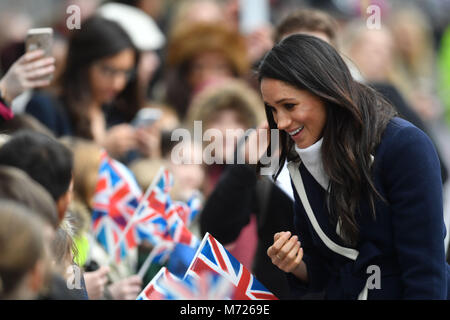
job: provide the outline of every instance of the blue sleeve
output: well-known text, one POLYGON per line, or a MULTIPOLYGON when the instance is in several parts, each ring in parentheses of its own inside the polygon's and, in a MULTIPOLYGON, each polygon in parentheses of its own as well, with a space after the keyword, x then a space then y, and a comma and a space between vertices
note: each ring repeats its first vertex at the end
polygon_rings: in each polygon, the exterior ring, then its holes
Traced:
POLYGON ((387 193, 388 201, 391 208, 393 229, 393 239, 401 272, 401 279, 404 290, 403 295, 405 299, 446 299, 447 293, 447 280, 444 244, 445 230, 443 219, 443 204, 441 174, 439 161, 434 147, 429 138, 421 131, 413 126, 409 126, 398 131, 388 148, 382 166, 384 183, 387 193))
POLYGON ((49 129, 58 137, 72 134, 70 127, 69 121, 67 115, 63 112, 58 104, 51 98, 46 95, 35 93, 29 102, 26 107, 26 112, 35 118, 39 121, 49 129))
POLYGON ((291 295, 295 297, 301 297, 305 295, 318 293, 324 291, 329 279, 329 272, 326 267, 327 264, 323 257, 316 253, 317 249, 313 245, 310 231, 308 226, 308 222, 305 216, 306 214, 302 214, 303 208, 300 204, 297 194, 295 192, 294 219, 294 223, 296 227, 295 233, 298 235, 304 253, 303 260, 306 265, 307 269, 308 282, 306 283, 300 280, 290 273, 287 275, 291 291, 291 295))

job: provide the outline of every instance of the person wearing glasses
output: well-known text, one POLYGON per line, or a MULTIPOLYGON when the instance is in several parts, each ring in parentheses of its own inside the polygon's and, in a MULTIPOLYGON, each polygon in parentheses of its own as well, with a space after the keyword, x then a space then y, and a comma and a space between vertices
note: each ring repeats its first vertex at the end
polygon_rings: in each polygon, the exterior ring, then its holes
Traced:
POLYGON ((82 28, 74 32, 70 39, 64 70, 60 78, 56 82, 56 93, 51 96, 43 93, 35 94, 26 107, 26 112, 34 116, 53 131, 56 136, 74 136, 94 141, 103 147, 113 156, 119 158, 123 157, 131 150, 147 151, 142 149, 147 147, 145 131, 141 129, 136 129, 129 124, 143 104, 136 75, 136 70, 140 55, 126 31, 116 22, 97 16, 93 16, 85 21, 82 28))

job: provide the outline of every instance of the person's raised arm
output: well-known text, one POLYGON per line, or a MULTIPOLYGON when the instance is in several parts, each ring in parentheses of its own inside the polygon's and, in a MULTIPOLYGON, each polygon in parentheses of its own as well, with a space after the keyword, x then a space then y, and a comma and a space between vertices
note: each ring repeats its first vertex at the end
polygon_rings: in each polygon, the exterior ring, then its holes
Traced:
POLYGON ((55 59, 52 57, 45 57, 43 50, 35 50, 37 51, 32 51, 25 54, 21 57, 9 68, 8 72, 4 75, 0 81, 0 90, 2 99, 9 105, 11 104, 14 99, 26 90, 34 88, 48 86, 52 80, 48 75, 52 75, 55 69, 55 59))

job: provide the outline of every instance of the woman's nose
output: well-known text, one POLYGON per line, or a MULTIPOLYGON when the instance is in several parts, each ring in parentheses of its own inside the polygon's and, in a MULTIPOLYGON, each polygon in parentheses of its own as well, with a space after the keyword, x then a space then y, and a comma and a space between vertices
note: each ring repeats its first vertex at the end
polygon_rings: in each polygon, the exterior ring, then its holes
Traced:
POLYGON ((287 115, 281 112, 277 115, 277 116, 275 120, 277 124, 278 129, 280 130, 284 130, 290 127, 291 123, 292 122, 290 117, 287 115))

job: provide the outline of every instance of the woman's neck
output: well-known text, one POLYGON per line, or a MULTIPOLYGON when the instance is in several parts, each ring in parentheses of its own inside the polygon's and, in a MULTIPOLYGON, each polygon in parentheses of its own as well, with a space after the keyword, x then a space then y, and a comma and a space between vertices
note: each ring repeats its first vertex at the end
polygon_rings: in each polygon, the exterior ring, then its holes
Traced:
POLYGON ((102 144, 106 134, 106 123, 104 114, 101 105, 95 102, 93 102, 89 105, 88 110, 89 116, 91 124, 91 131, 95 142, 101 144, 102 144))

